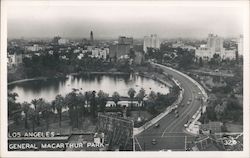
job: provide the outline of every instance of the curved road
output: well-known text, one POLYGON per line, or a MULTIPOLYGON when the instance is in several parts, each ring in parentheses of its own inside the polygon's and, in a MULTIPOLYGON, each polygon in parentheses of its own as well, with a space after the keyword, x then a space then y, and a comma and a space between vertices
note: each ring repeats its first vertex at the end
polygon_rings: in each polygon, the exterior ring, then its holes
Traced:
POLYGON ((173 111, 157 122, 160 125, 157 129, 154 125, 144 131, 138 135, 135 136, 135 146, 137 151, 154 151, 165 150, 182 151, 186 149, 186 144, 194 139, 194 136, 184 133, 184 125, 195 113, 201 105, 201 101, 195 98, 200 97, 199 93, 201 93, 200 89, 197 86, 184 76, 176 72, 165 66, 157 64, 153 64, 162 68, 164 72, 171 75, 180 82, 182 88, 184 88, 183 100, 182 100, 181 104, 184 104, 184 107, 179 106, 178 109, 179 113, 179 117, 177 119, 173 111), (156 143, 152 143, 152 139, 156 139, 156 143), (188 105, 187 103, 190 99, 190 104, 188 105))

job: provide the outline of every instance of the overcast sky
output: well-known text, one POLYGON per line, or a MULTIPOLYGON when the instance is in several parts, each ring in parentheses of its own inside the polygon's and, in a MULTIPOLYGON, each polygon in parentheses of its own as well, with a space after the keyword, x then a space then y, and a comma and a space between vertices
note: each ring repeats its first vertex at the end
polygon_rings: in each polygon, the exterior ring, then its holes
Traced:
POLYGON ((135 38, 142 38, 146 35, 154 33, 158 34, 162 38, 188 37, 205 38, 209 32, 215 33, 223 37, 236 36, 243 33, 243 15, 242 8, 237 7, 211 6, 182 6, 156 5, 158 4, 150 5, 107 5, 107 3, 104 5, 100 4, 96 5, 91 4, 87 5, 74 6, 61 6, 47 5, 41 6, 29 6, 21 5, 9 6, 7 10, 8 34, 8 38, 33 37, 38 37, 42 38, 47 37, 52 37, 56 35, 63 37, 72 37, 89 38, 90 31, 93 30, 95 38, 115 38, 121 35, 131 36, 135 38))

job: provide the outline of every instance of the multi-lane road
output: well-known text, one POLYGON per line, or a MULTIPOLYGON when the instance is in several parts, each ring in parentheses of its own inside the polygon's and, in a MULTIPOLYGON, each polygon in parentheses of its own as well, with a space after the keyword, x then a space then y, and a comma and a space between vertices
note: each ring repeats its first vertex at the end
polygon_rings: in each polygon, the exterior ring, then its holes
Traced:
POLYGON ((184 125, 195 113, 201 105, 201 101, 196 98, 200 97, 201 92, 199 88, 191 81, 186 77, 180 74, 165 66, 156 64, 161 67, 165 73, 167 73, 171 75, 180 82, 182 88, 184 88, 183 100, 182 100, 181 104, 184 104, 184 107, 178 106, 179 117, 175 117, 175 113, 172 112, 164 117, 159 121, 158 120, 159 127, 152 126, 141 133, 135 136, 135 147, 137 151, 156 151, 163 150, 182 151, 186 149, 187 143, 193 140, 194 136, 187 134, 184 129, 184 125), (189 100, 190 104, 186 104, 189 100))

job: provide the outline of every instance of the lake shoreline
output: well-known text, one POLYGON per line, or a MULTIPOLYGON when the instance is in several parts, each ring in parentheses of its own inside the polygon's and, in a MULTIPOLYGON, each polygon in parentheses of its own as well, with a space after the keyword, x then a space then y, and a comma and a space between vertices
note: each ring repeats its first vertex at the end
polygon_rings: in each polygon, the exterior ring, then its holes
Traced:
POLYGON ((6 84, 9 85, 7 86, 12 85, 17 83, 21 83, 30 81, 43 80, 54 79, 61 78, 65 78, 69 75, 75 76, 82 75, 98 74, 102 75, 109 74, 114 75, 112 74, 117 75, 128 75, 131 73, 121 72, 108 72, 110 71, 104 72, 99 72, 95 71, 93 72, 77 73, 71 73, 66 75, 51 77, 45 77, 41 76, 39 77, 29 78, 13 81, 12 81, 6 84))

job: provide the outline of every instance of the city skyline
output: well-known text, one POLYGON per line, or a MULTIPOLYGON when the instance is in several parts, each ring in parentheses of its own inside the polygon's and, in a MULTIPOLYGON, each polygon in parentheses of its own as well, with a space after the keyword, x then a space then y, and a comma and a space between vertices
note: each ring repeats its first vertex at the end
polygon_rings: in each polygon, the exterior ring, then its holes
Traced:
POLYGON ((59 5, 44 6, 34 5, 28 6, 28 4, 9 6, 7 19, 8 27, 8 38, 18 38, 22 37, 27 38, 46 38, 58 35, 63 37, 78 38, 84 38, 89 37, 90 30, 94 30, 96 39, 106 39, 115 38, 119 36, 132 36, 135 38, 142 38, 149 34, 158 34, 160 38, 176 38, 180 37, 189 38, 205 38, 208 33, 214 33, 224 37, 233 37, 238 36, 243 33, 244 12, 242 12, 242 7, 236 6, 206 6, 202 5, 198 7, 196 6, 177 6, 161 5, 154 2, 152 6, 146 5, 134 5, 132 6, 126 3, 122 6, 117 4, 111 5, 101 3, 100 5, 94 4, 96 5, 91 4, 76 6, 72 5, 68 6, 59 5))

